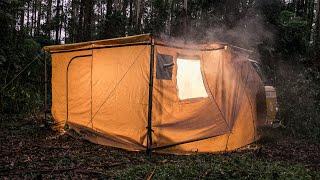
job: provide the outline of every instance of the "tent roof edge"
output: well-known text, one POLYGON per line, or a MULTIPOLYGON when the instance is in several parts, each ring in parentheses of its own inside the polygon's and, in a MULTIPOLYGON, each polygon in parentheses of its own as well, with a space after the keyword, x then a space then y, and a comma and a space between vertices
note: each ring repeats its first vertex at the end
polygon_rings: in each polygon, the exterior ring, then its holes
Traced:
POLYGON ((151 34, 142 34, 140 35, 131 36, 116 38, 108 39, 92 41, 76 43, 61 45, 52 45, 43 47, 43 50, 53 53, 62 51, 75 50, 80 50, 97 47, 104 46, 132 44, 133 43, 137 43, 142 42, 140 43, 146 42, 150 42, 151 36, 151 34))
MULTIPOLYGON (((43 50, 52 53, 57 53, 75 51, 92 49, 99 48, 113 47, 122 46, 126 46, 142 44, 142 45, 151 44, 151 40, 153 36, 150 34, 142 34, 138 35, 123 37, 108 39, 92 41, 76 43, 60 45, 52 45, 43 47, 43 50)), ((194 50, 200 50, 204 51, 217 50, 222 49, 229 45, 228 43, 218 42, 205 43, 187 42, 181 40, 171 39, 162 40, 161 38, 155 38, 155 45, 165 46, 175 48, 194 50)))

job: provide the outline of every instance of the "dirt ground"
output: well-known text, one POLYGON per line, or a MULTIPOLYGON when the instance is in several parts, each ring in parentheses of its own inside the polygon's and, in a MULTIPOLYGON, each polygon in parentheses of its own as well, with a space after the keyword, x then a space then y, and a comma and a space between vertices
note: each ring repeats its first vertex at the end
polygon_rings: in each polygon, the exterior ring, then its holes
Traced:
POLYGON ((107 178, 112 179, 182 179, 186 178, 195 179, 217 178, 222 179, 239 179, 265 178, 269 179, 286 178, 319 179, 320 170, 320 144, 312 143, 302 139, 297 140, 281 134, 280 130, 272 130, 258 142, 236 152, 223 154, 201 154, 185 156, 167 155, 153 154, 151 159, 146 156, 144 152, 129 152, 124 150, 93 144, 81 139, 72 137, 66 134, 60 134, 49 129, 41 126, 32 118, 27 119, 8 117, 10 118, 1 118, 0 135, 0 158, 0 179, 11 179, 15 178, 36 179, 71 179, 88 178, 103 179, 107 178))

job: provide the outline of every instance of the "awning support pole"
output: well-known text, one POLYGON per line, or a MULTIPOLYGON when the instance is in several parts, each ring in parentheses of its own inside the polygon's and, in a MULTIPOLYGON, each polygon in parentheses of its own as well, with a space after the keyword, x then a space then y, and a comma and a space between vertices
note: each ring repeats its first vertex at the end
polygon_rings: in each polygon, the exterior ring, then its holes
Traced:
POLYGON ((48 86, 47 77, 47 59, 48 57, 46 52, 43 53, 45 53, 44 56, 44 81, 45 85, 44 90, 45 91, 44 96, 44 122, 42 123, 46 123, 47 117, 47 91, 48 87, 46 86, 48 86))
POLYGON ((150 60, 150 64, 149 87, 149 92, 148 109, 148 119, 147 136, 147 148, 146 152, 151 158, 152 150, 152 105, 153 89, 153 85, 154 67, 154 40, 152 35, 151 38, 151 45, 150 60))

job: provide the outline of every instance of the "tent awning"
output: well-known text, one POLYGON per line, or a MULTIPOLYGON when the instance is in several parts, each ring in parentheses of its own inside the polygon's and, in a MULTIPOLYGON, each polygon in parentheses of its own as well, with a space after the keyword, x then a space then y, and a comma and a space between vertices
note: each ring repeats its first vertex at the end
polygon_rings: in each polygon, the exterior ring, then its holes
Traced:
POLYGON ((117 38, 101 40, 77 43, 61 45, 58 45, 46 46, 42 49, 51 53, 62 52, 74 51, 90 49, 95 48, 111 46, 117 46, 133 44, 142 43, 150 43, 151 38, 151 34, 144 34, 140 35, 132 36, 117 38))
MULTIPOLYGON (((142 45, 151 44, 152 34, 143 34, 141 35, 129 36, 125 37, 115 38, 102 40, 92 41, 77 43, 61 45, 56 45, 46 46, 42 49, 51 53, 55 53, 75 51, 93 49, 99 48, 103 48, 119 46, 126 46, 144 44, 142 45)), ((227 47, 227 43, 215 43, 197 44, 193 42, 187 42, 180 40, 164 40, 155 38, 154 42, 156 45, 169 47, 181 49, 198 50, 203 51, 208 51, 218 49, 222 49, 227 47)))

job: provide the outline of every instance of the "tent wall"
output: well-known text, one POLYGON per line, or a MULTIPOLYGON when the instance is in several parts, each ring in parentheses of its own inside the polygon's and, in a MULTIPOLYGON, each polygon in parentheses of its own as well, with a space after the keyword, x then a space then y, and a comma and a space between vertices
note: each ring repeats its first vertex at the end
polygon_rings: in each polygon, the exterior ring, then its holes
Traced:
MULTIPOLYGON (((258 75, 247 60, 247 56, 225 49, 210 51, 194 51, 182 49, 157 46, 155 51, 158 53, 172 55, 176 60, 178 56, 189 57, 200 57, 203 74, 207 92, 209 93, 209 97, 190 101, 180 101, 177 96, 176 77, 172 81, 164 80, 155 80, 155 91, 153 100, 154 104, 153 120, 155 145, 156 149, 163 147, 170 147, 170 145, 177 145, 160 151, 165 152, 173 152, 177 153, 194 152, 211 152, 233 150, 253 142, 257 136, 256 131, 256 122, 259 122, 256 102, 258 93, 262 89, 263 85, 258 75)), ((176 66, 174 66, 173 71, 174 77, 176 72, 176 66)))
POLYGON ((148 93, 150 46, 142 45, 144 46, 134 46, 114 48, 104 49, 98 49, 93 51, 93 87, 93 115, 92 120, 94 124, 93 129, 115 140, 110 142, 110 146, 114 146, 119 147, 124 146, 124 148, 133 149, 141 149, 146 146, 146 133, 148 99, 148 93))
MULTIPOLYGON (((206 49, 170 47, 156 42, 154 54, 154 66, 152 106, 152 149, 159 152, 180 153, 229 151, 253 142, 257 136, 256 127, 259 122, 264 122, 264 110, 260 111, 258 102, 263 102, 263 85, 258 75, 251 65, 246 56, 213 44, 216 49, 206 49), (181 100, 178 95, 177 80, 177 60, 180 56, 186 59, 199 59, 203 82, 208 96, 198 98, 181 100), (157 74, 157 61, 158 55, 165 55, 165 62, 170 62, 172 56, 172 74, 157 74)), ((107 41, 108 47, 104 46, 101 40, 98 44, 68 45, 65 52, 63 46, 55 46, 52 56, 52 114, 58 125, 62 127, 67 123, 69 127, 77 131, 85 138, 95 143, 131 150, 143 150, 147 149, 148 102, 151 48, 151 44, 141 44, 121 46, 109 46, 114 41, 107 41)), ((131 42, 135 41, 127 38, 124 42, 131 42)), ((145 35, 141 40, 149 40, 145 35)))
POLYGON ((131 150, 143 149, 146 145, 146 132, 148 97, 149 65, 150 53, 150 46, 144 45, 134 46, 97 49, 86 51, 80 51, 64 53, 56 53, 52 55, 52 97, 52 113, 56 121, 63 126, 65 122, 80 133, 85 133, 83 129, 100 133, 105 137, 100 139, 89 136, 94 141, 100 140, 97 143, 124 148, 131 150), (89 55, 91 56, 80 57, 84 55, 89 55))
MULTIPOLYGON (((207 83, 207 75, 204 70, 206 65, 203 56, 202 58, 203 52, 199 51, 186 50, 175 48, 159 46, 156 46, 156 54, 164 54, 172 56, 174 60, 173 72, 173 76, 172 80, 167 80, 155 79, 153 102, 153 114, 152 121, 154 133, 154 147, 160 147, 167 146, 189 141, 212 137, 224 134, 230 131, 230 130, 224 116, 220 111, 215 102, 213 97, 210 93, 210 88, 207 83), (177 77, 177 59, 179 56, 187 58, 199 58, 201 64, 202 74, 207 93, 210 96, 206 98, 200 98, 185 100, 181 100, 178 98, 177 77)), ((219 59, 224 58, 222 52, 225 50, 218 50, 216 51, 212 51, 211 60, 214 61, 220 61, 219 59)), ((214 70, 215 66, 210 66, 211 71, 214 70)), ((186 72, 190 74, 194 72, 186 72)))

